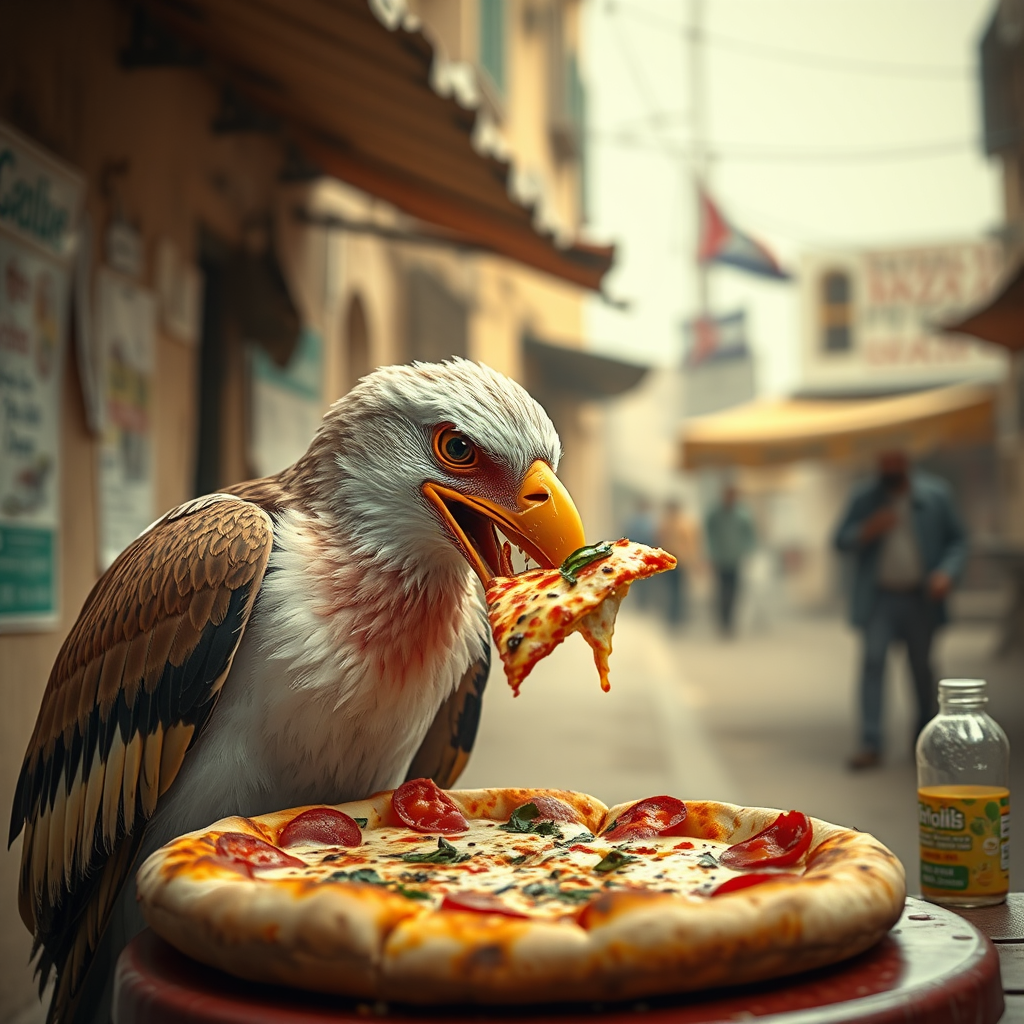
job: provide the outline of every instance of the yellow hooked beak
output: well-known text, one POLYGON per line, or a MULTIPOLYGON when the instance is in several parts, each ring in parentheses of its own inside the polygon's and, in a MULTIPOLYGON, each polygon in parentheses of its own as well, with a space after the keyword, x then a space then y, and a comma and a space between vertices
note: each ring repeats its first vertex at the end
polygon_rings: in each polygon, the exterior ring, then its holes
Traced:
POLYGON ((479 496, 463 493, 431 481, 422 484, 422 492, 438 511, 462 549, 464 554, 485 585, 496 575, 512 574, 511 561, 499 545, 496 529, 541 567, 556 568, 571 553, 585 544, 583 525, 572 499, 547 463, 537 459, 526 473, 512 509, 479 496))

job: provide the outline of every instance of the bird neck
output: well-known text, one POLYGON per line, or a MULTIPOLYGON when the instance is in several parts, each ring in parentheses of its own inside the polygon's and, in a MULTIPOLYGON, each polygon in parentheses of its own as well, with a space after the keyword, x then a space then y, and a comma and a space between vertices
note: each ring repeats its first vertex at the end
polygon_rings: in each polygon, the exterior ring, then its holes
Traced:
MULTIPOLYGON (((294 596, 301 590, 302 614, 310 620, 310 635, 324 635, 324 651, 347 650, 378 680, 394 680, 396 685, 435 671, 432 667, 463 643, 466 627, 483 616, 476 579, 467 564, 449 572, 447 560, 431 571, 420 562, 392 560, 354 546, 344 530, 329 525, 326 520, 292 509, 283 510, 275 525, 275 549, 270 562, 274 570, 264 587, 269 601, 282 601, 281 609, 294 608, 294 596)), ((295 653, 301 660, 316 656, 309 649, 295 653)))

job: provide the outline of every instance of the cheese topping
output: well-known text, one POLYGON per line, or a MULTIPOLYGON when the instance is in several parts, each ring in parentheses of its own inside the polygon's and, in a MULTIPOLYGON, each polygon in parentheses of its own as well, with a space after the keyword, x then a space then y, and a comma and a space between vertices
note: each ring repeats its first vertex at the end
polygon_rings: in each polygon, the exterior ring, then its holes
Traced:
POLYGON ((540 569, 491 580, 486 589, 489 621, 509 684, 516 694, 531 669, 574 631, 579 631, 592 647, 603 690, 608 691, 608 661, 617 610, 632 582, 675 567, 676 559, 663 550, 624 539, 582 550, 589 561, 581 563, 578 553, 570 556, 559 570, 540 569))
POLYGON ((378 886, 422 903, 424 911, 439 909, 449 895, 487 896, 495 911, 551 920, 574 916, 578 910, 602 893, 614 889, 643 888, 699 902, 726 879, 741 873, 719 865, 719 855, 730 844, 711 840, 660 836, 616 843, 592 835, 584 826, 563 822, 542 822, 538 827, 547 834, 508 831, 497 821, 473 820, 467 832, 457 836, 419 835, 399 827, 385 827, 366 831, 361 847, 336 847, 307 843, 285 848, 287 853, 309 866, 259 869, 259 879, 301 878, 322 883, 359 883, 378 886))

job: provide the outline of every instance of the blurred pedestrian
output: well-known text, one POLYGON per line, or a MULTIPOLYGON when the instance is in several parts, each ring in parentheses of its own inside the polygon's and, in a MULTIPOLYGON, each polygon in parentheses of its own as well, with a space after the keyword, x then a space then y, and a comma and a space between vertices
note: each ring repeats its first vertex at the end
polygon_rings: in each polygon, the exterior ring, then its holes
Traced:
POLYGON ((625 530, 625 536, 634 541, 651 546, 656 545, 656 527, 653 503, 651 499, 645 496, 640 496, 635 501, 633 509, 626 521, 625 530))
POLYGON ((852 623, 862 633, 862 661, 859 685, 861 748, 847 763, 851 771, 875 767, 881 762, 883 689, 887 651, 892 640, 901 640, 905 645, 913 681, 917 707, 916 735, 937 712, 935 681, 931 663, 931 646, 936 631, 947 619, 946 599, 963 566, 967 551, 967 536, 955 509, 947 483, 936 477, 911 471, 906 453, 890 450, 879 457, 877 479, 854 496, 834 535, 836 549, 853 555, 850 610, 852 623))
POLYGON ((739 499, 735 485, 727 484, 723 490, 720 503, 706 518, 705 530, 708 553, 716 575, 716 609, 719 628, 723 635, 730 636, 734 630, 735 607, 740 592, 742 564, 756 546, 756 535, 750 511, 739 499))
MULTIPOLYGON (((631 540, 650 546, 657 546, 657 532, 653 501, 648 496, 639 496, 636 500, 632 512, 626 521, 624 535, 631 540)), ((636 608, 649 608, 656 603, 659 594, 657 578, 639 581, 635 584, 636 608)))
POLYGON ((689 513, 681 500, 672 498, 665 505, 658 525, 657 544, 677 558, 677 568, 663 576, 664 584, 667 590, 666 615, 669 625, 680 625, 688 619, 690 585, 700 554, 700 529, 696 518, 689 513))

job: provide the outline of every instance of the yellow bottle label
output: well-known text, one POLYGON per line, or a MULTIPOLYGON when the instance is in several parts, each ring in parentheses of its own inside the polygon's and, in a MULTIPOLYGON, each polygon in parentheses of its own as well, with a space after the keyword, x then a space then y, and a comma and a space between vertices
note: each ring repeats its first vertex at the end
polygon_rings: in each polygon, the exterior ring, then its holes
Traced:
POLYGON ((924 896, 997 896, 1007 893, 1009 888, 1009 790, 1003 787, 954 785, 918 788, 921 888, 924 896))

